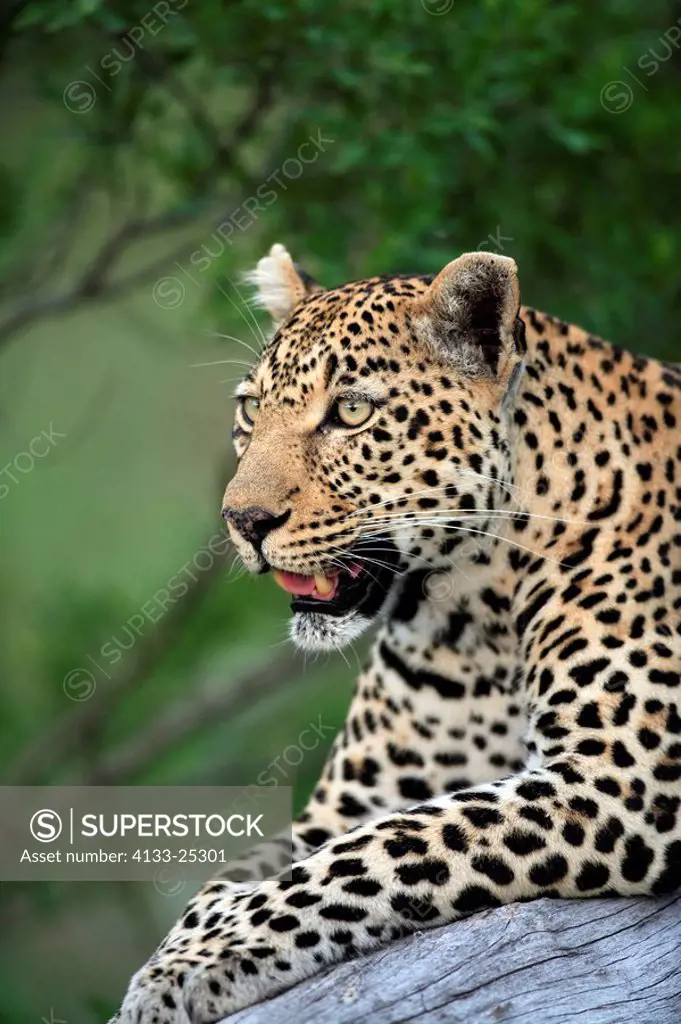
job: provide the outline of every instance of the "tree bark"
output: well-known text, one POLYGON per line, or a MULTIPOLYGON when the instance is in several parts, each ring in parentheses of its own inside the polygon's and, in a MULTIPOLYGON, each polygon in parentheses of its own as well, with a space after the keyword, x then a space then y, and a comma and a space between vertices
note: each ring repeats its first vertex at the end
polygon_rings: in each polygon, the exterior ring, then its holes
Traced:
POLYGON ((388 1024, 524 1024, 681 1024, 681 895, 657 899, 541 900, 524 904, 512 904, 433 931, 422 932, 359 959, 340 965, 264 1003, 229 1017, 229 1024, 388 1024))

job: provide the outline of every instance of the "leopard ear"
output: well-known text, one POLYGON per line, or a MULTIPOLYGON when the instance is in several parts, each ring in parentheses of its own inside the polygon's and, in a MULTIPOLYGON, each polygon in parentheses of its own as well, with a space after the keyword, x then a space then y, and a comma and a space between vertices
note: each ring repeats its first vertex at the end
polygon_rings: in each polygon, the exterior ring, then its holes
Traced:
POLYGON ((295 264, 284 246, 278 243, 272 246, 268 255, 260 259, 255 269, 246 275, 247 282, 255 286, 257 290, 254 303, 268 311, 277 326, 288 319, 297 305, 311 295, 324 290, 314 279, 295 264))
POLYGON ((463 255, 448 264, 437 276, 425 294, 417 300, 415 318, 417 328, 426 341, 447 361, 455 363, 462 373, 476 377, 504 374, 510 367, 511 358, 521 345, 518 315, 520 299, 516 262, 511 258, 491 253, 476 252, 463 255))

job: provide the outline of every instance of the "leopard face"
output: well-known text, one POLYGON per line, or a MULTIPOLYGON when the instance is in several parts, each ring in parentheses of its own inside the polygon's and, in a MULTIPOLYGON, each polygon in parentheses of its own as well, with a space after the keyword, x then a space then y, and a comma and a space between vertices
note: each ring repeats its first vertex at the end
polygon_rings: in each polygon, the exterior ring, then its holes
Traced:
POLYGON ((507 502, 510 473, 507 409, 522 372, 518 288, 513 260, 483 253, 465 255, 451 263, 436 277, 389 277, 368 279, 326 291, 297 269, 283 246, 275 246, 251 276, 274 321, 275 334, 239 387, 233 437, 239 464, 224 496, 222 512, 234 543, 247 568, 257 573, 272 570, 278 583, 292 595, 292 637, 301 648, 334 649, 355 639, 395 597, 401 575, 412 568, 436 568, 449 564, 453 550, 464 545, 472 554, 483 545, 487 513, 507 502))

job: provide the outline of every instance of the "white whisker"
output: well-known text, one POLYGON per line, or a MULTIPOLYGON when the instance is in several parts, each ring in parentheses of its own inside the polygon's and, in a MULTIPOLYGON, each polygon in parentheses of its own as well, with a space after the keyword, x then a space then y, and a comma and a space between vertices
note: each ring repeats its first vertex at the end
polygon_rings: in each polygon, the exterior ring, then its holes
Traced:
POLYGON ((244 307, 249 314, 252 321, 258 333, 261 344, 261 349, 265 347, 267 343, 267 340, 253 311, 252 305, 243 297, 235 281, 227 278, 234 289, 244 307))
MULTIPOLYGON (((256 344, 265 343, 264 336, 256 320, 255 322, 259 332, 260 337, 254 332, 252 324, 245 316, 242 310, 228 293, 222 286, 219 281, 216 281, 216 286, 221 293, 225 296, 244 321, 249 330, 253 336, 256 344)), ((233 282, 228 277, 227 279, 234 288, 233 282)), ((239 296, 242 302, 241 296, 239 296)))
MULTIPOLYGON (((369 562, 382 569, 391 569, 395 568, 390 563, 367 557, 362 554, 351 552, 349 557, 356 562, 369 562)), ((341 548, 336 548, 332 551, 342 556, 346 554, 341 548)), ((337 564, 347 569, 347 564, 337 560, 331 559, 337 564)), ((404 575, 404 573, 395 570, 395 575, 404 575)))
MULTIPOLYGON (((441 529, 477 535, 504 542, 519 549, 560 566, 565 564, 511 539, 482 530, 452 525, 440 525, 441 529)), ((402 526, 390 527, 397 530, 412 529, 412 524, 407 524, 402 526)), ((373 536, 380 535, 382 531, 377 531, 373 533, 369 532, 364 533, 364 536, 373 536)))
POLYGON ((481 479, 507 490, 509 494, 513 495, 513 491, 518 490, 517 485, 512 484, 501 479, 496 479, 490 476, 471 469, 463 469, 457 466, 456 472, 461 475, 481 479))
MULTIPOLYGON (((347 565, 343 562, 332 557, 328 559, 331 563, 337 566, 341 569, 347 569, 347 565)), ((380 583, 374 575, 367 569, 363 570, 369 575, 372 580, 380 586, 380 583)))
POLYGON ((367 516, 364 521, 372 523, 385 522, 394 519, 401 519, 418 524, 422 520, 427 519, 434 522, 459 518, 474 517, 512 519, 525 517, 562 523, 568 525, 588 525, 587 520, 575 520, 562 517, 545 515, 522 510, 504 509, 445 509, 435 508, 426 511, 410 510, 395 513, 391 512, 378 516, 367 516))
MULTIPOLYGON (((363 513, 367 513, 390 504, 396 504, 400 502, 409 501, 417 497, 424 495, 433 496, 446 491, 449 488, 456 487, 455 482, 449 481, 435 486, 431 486, 401 494, 383 501, 373 504, 366 509, 360 509, 348 514, 347 519, 352 518, 363 513)), ((504 486, 501 481, 497 481, 500 486, 504 486)))
POLYGON ((245 366, 252 370, 254 364, 245 360, 223 359, 194 364, 190 364, 190 368, 197 368, 210 367, 220 365, 234 365, 245 366))
POLYGON ((260 360, 261 352, 257 350, 247 342, 232 335, 219 332, 207 332, 209 337, 214 337, 233 341, 243 346, 253 353, 257 360, 260 360))
MULTIPOLYGON (((426 565, 435 571, 443 571, 443 566, 439 563, 420 555, 416 555, 410 552, 407 557, 411 560, 415 560, 426 565)), ((450 561, 448 564, 459 572, 467 579, 470 579, 463 571, 458 564, 450 561)), ((402 571, 395 571, 395 575, 401 577, 409 575, 409 569, 402 571)), ((383 550, 389 550, 384 548, 375 549, 369 548, 364 550, 375 550, 379 552, 383 550)), ((362 556, 353 556, 361 561, 362 556)), ((391 568, 390 564, 386 564, 386 567, 391 568)))
POLYGON ((332 644, 333 647, 341 656, 349 669, 351 669, 351 665, 342 648, 340 644, 332 644))

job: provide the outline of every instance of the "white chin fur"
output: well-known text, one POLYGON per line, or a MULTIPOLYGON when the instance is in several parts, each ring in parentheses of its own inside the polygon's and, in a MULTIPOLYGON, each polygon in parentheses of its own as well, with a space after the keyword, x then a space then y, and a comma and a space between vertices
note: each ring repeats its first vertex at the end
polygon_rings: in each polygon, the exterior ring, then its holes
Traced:
POLYGON ((295 612, 291 621, 290 636, 295 645, 303 650, 316 652, 337 650, 353 642, 371 625, 371 619, 354 612, 341 616, 332 616, 324 613, 306 612, 295 612))

